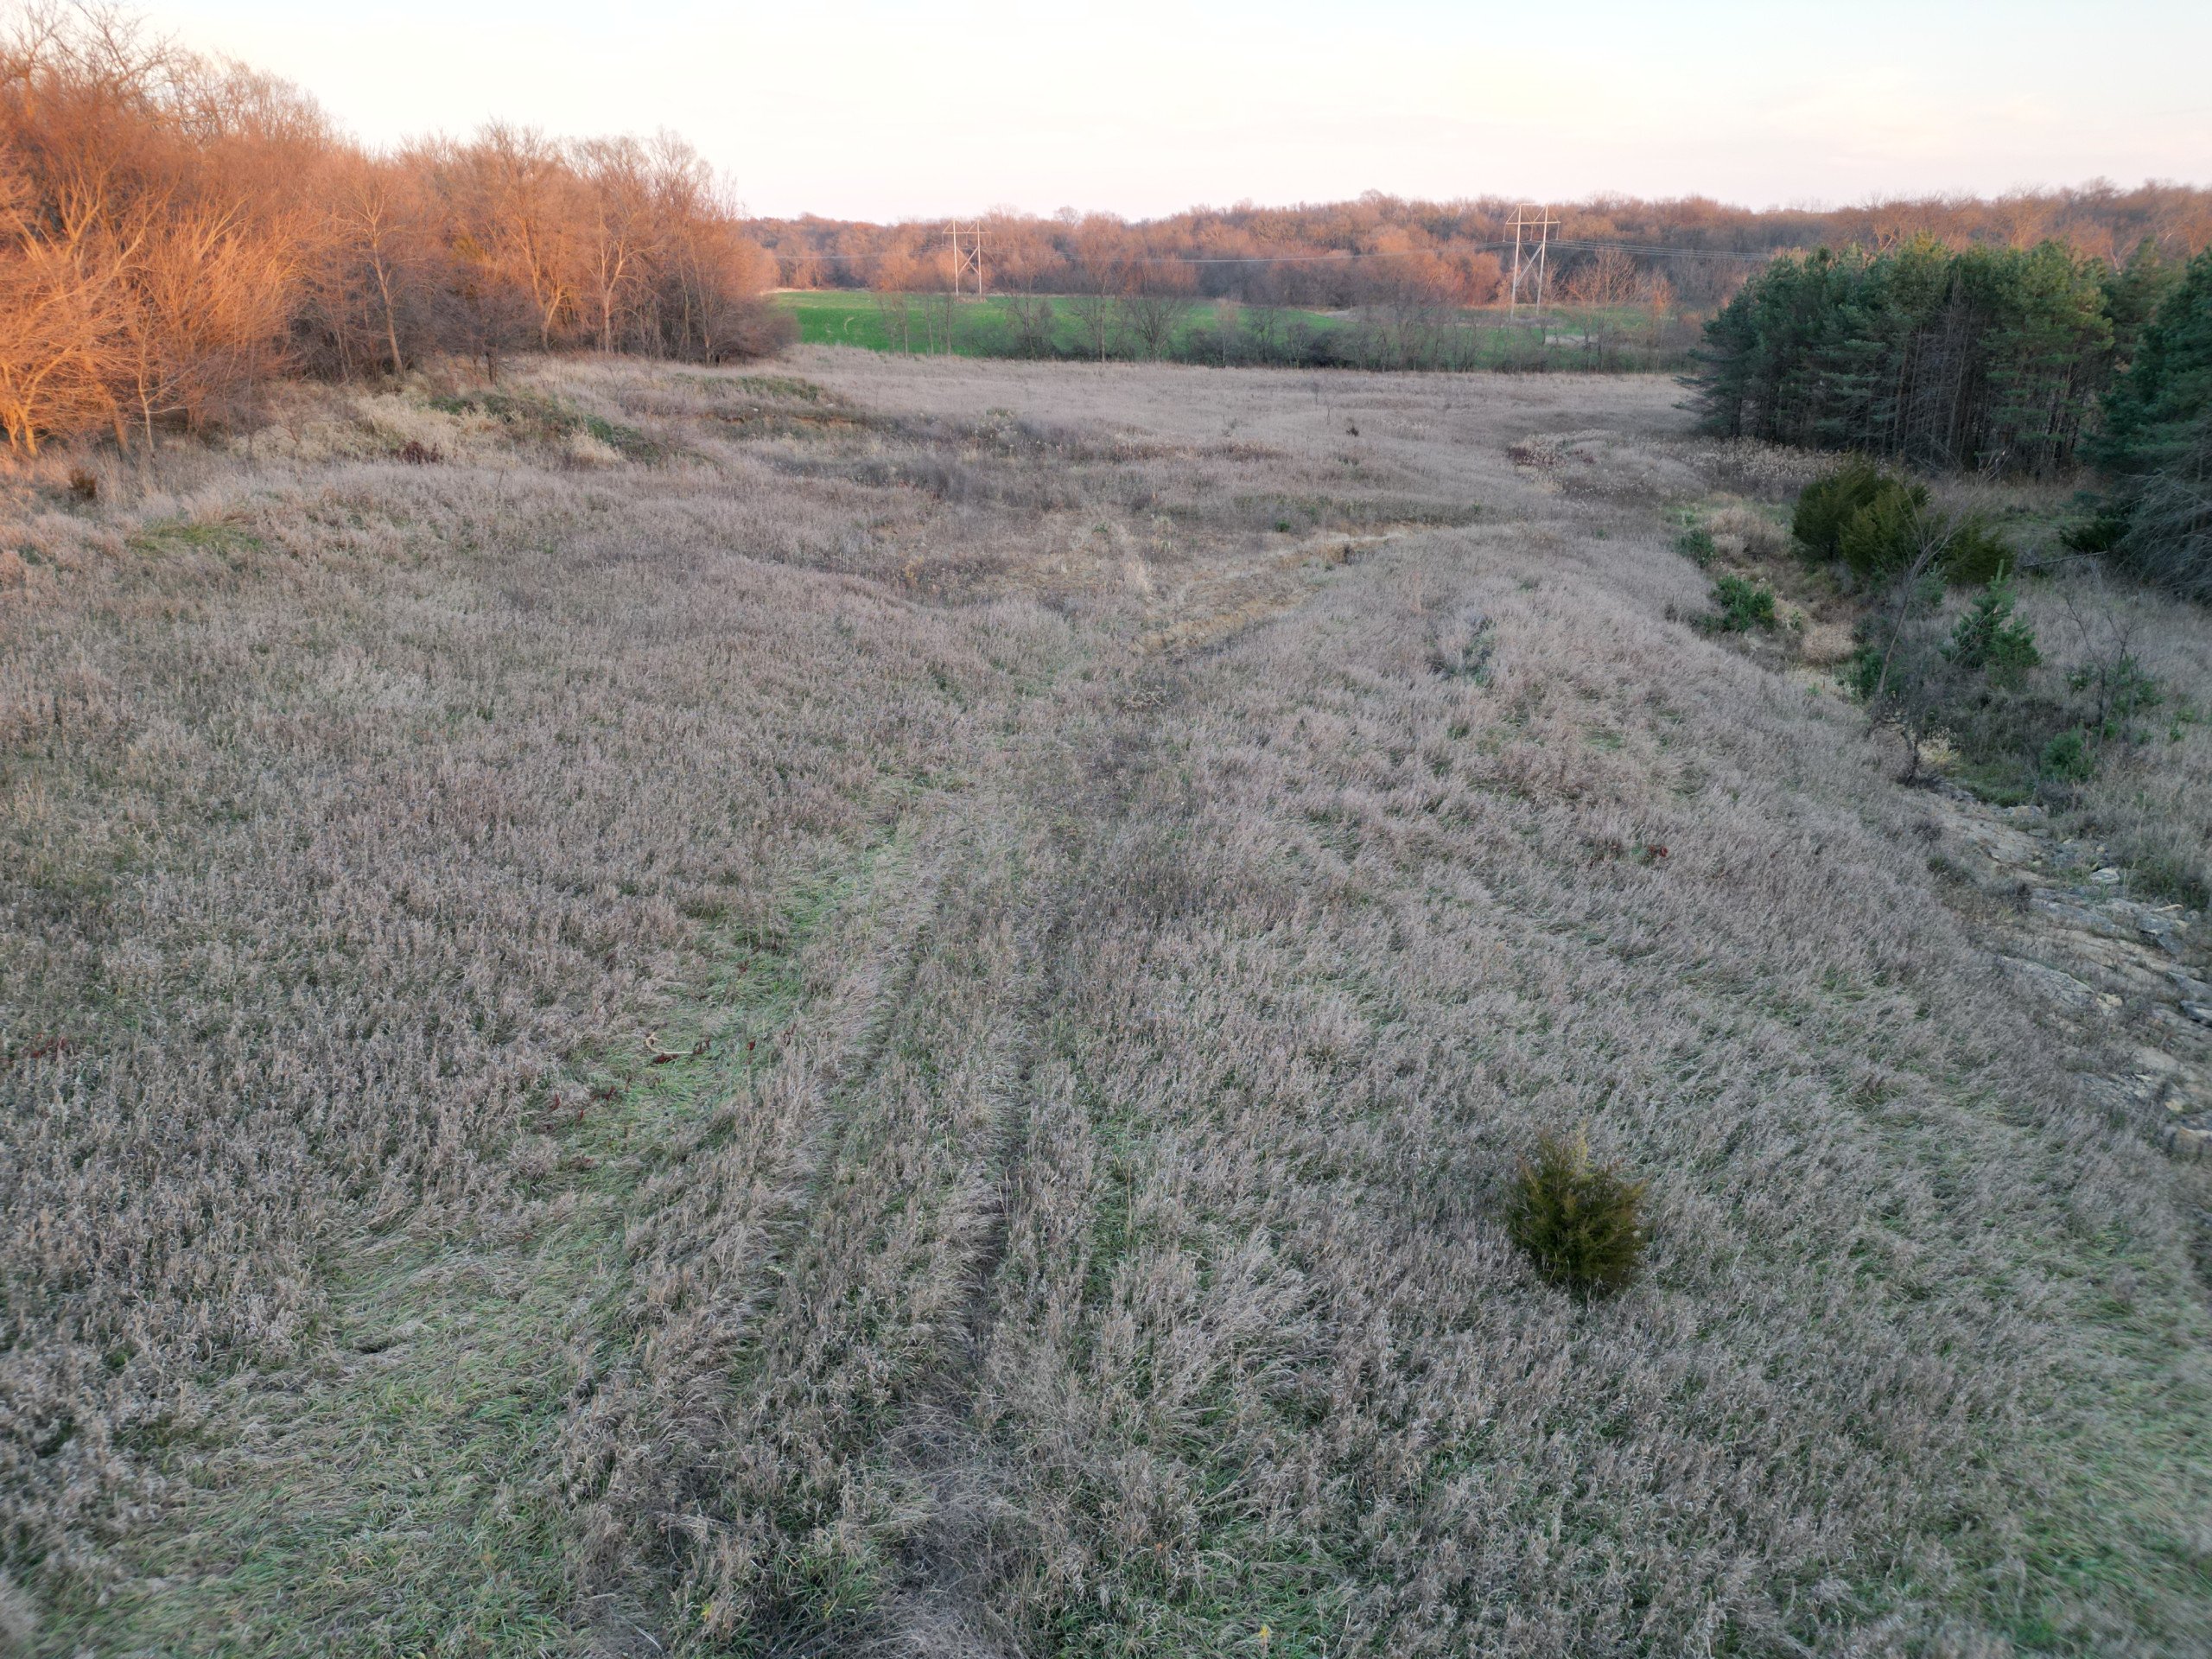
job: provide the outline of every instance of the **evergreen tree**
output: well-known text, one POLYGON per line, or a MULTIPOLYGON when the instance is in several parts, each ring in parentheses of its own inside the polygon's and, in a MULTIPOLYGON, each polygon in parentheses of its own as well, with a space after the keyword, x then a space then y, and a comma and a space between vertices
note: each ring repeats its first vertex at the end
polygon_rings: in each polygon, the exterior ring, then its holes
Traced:
POLYGON ((2191 259, 2181 280, 2171 289, 2140 334, 2133 359, 2105 400, 2105 429, 2097 456, 2107 471, 2124 478, 2139 477, 2177 464, 2191 447, 2193 429, 2212 407, 2212 249, 2191 259))
POLYGON ((2143 327, 2132 360, 2105 400, 2105 429, 2097 448, 2100 461, 2119 481, 2117 518, 2126 526, 2113 549, 2116 557, 2146 578, 2200 600, 2212 600, 2212 249, 2196 257, 2143 327))
POLYGON ((2152 281, 2147 264, 2119 291, 2101 268, 2052 242, 2027 251, 1980 246, 1955 252, 1924 237, 1871 257, 1855 250, 1779 259, 1760 272, 1708 326, 1694 385, 1710 430, 1808 447, 1856 450, 1932 468, 1975 467, 2046 474, 2072 464, 2083 435, 2083 420, 2109 369, 2115 335, 2107 302, 2116 290, 2133 299, 2152 281))

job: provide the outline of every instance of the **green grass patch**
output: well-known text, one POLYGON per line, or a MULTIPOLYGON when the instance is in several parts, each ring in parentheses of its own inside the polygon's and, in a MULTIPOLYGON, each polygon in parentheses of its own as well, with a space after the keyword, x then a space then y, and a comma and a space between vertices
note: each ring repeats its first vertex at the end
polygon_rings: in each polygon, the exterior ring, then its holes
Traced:
MULTIPOLYGON (((785 290, 772 296, 796 321, 802 343, 844 346, 874 351, 975 357, 1043 356, 1090 359, 1099 355, 1096 339, 1087 332, 1076 296, 1053 296, 1049 344, 1037 353, 1024 349, 1005 295, 949 296, 940 292, 886 296, 855 289, 785 290)), ((1422 326, 1432 330, 1440 321, 1452 338, 1449 364, 1462 369, 1656 369, 1678 366, 1674 358, 1627 360, 1618 348, 1650 340, 1655 325, 1649 313, 1638 308, 1558 308, 1543 325, 1483 308, 1434 314, 1422 326)), ((1262 315, 1272 346, 1230 353, 1230 361, 1277 361, 1294 336, 1304 343, 1294 351, 1319 365, 1421 367, 1439 366, 1419 350, 1402 362, 1369 359, 1396 337, 1389 319, 1347 310, 1236 306, 1228 312, 1211 300, 1193 300, 1160 354, 1169 359, 1202 363, 1221 361, 1220 326, 1233 313, 1240 340, 1262 315)), ((1143 354, 1113 326, 1104 356, 1119 360, 1143 354)))
POLYGON ((201 521, 181 518, 149 523, 129 537, 126 544, 134 551, 150 556, 172 555, 183 552, 208 552, 223 557, 264 549, 264 538, 234 524, 220 520, 201 521))

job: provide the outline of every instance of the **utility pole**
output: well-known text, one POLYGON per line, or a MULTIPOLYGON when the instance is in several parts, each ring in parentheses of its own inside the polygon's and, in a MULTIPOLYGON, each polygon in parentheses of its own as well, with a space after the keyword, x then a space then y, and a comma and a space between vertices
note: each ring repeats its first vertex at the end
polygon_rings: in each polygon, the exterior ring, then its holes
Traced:
POLYGON ((944 226, 944 234, 952 247, 952 291, 957 295, 963 291, 965 279, 972 273, 975 283, 974 292, 979 298, 985 292, 984 232, 980 222, 966 226, 956 222, 944 226))
POLYGON ((1513 263, 1510 275, 1509 315, 1516 317, 1525 283, 1533 291, 1535 307, 1541 318, 1548 264, 1547 256, 1549 234, 1558 223, 1547 207, 1516 206, 1507 226, 1513 234, 1513 263))

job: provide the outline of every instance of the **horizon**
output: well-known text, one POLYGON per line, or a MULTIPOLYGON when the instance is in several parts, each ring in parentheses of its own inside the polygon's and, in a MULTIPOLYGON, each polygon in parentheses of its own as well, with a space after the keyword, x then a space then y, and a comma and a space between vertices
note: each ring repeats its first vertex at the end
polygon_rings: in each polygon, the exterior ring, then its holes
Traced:
POLYGON ((753 217, 899 222, 1004 210, 1045 218, 1068 208, 1151 220, 1207 205, 1325 203, 1376 193, 1408 200, 1706 198, 1755 211, 1832 210, 1867 201, 2212 181, 2212 104, 2193 67, 2212 57, 2212 11, 2169 3, 2007 7, 2000 36, 1977 5, 1879 3, 1775 29, 1740 0, 1698 0, 1665 18, 1610 0, 1580 13, 1571 38, 1541 20, 1389 0, 1348 32, 1309 3, 1264 10, 1242 0, 1189 9, 1065 7, 1042 19, 997 3, 930 10, 863 4, 833 37, 817 21, 762 5, 714 9, 680 0, 639 8, 616 37, 574 0, 525 9, 510 0, 399 1, 371 19, 315 16, 264 0, 175 0, 134 12, 153 33, 294 81, 347 130, 376 147, 503 120, 563 136, 670 130, 691 141, 753 217))

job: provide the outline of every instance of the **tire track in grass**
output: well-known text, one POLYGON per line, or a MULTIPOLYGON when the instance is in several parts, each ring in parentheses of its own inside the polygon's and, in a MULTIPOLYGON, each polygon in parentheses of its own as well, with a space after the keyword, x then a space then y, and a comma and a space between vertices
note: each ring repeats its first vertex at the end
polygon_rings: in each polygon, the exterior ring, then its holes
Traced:
POLYGON ((360 1235, 342 1245, 325 1344, 283 1388, 288 1408, 248 1424, 230 1443, 184 1431, 167 1448, 166 1478, 185 1488, 174 1516, 137 1546, 147 1575, 105 1605, 71 1610, 66 1623, 98 1651, 261 1656, 353 1651, 561 1652, 574 1646, 578 1613, 620 1652, 661 1613, 652 1590, 634 1584, 575 1603, 571 1574, 574 1525, 560 1479, 578 1388, 628 1313, 631 1203, 662 1164, 682 1160, 772 1061, 747 1033, 786 1031, 809 1018, 803 961, 901 866, 896 836, 833 875, 799 884, 788 906, 789 944, 779 952, 725 941, 708 987, 661 1027, 664 1046, 681 1058, 658 1066, 612 1056, 596 1098, 550 1127, 557 1159, 539 1180, 538 1207, 465 1243, 404 1232, 360 1235))
POLYGON ((1185 707, 1184 663, 1217 656, 1231 639, 1300 601, 1311 588, 1305 581, 1252 601, 1242 594, 1213 617, 1181 617, 1176 640, 1154 631, 1141 636, 1141 651, 1091 688, 1007 793, 1022 805, 1021 950, 992 1041, 1001 1059, 988 1120, 987 1205, 966 1269, 964 1294, 932 1368, 909 1390, 880 1451, 899 1484, 918 1492, 922 1519, 906 1529, 898 1557, 899 1582, 872 1640, 885 1651, 987 1659, 1029 1650, 1024 1607, 1007 1592, 1023 1547, 1025 1478, 998 1436, 988 1369, 1005 1294, 1004 1271, 1025 1190, 1058 1179, 1042 1166, 1058 1143, 1066 1092, 1046 1075, 1057 1068, 1051 1020, 1092 967, 1071 955, 1097 862, 1124 832, 1132 806, 1157 764, 1160 734, 1185 707))

